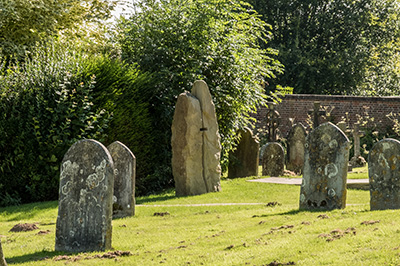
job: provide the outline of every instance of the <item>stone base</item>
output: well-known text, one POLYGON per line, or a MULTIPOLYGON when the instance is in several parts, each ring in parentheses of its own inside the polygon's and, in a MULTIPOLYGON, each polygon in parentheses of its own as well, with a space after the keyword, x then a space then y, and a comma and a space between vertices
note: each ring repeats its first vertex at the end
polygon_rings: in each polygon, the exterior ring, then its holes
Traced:
POLYGON ((354 167, 362 167, 366 166, 366 160, 361 156, 357 156, 359 157, 352 157, 350 161, 350 164, 354 167))

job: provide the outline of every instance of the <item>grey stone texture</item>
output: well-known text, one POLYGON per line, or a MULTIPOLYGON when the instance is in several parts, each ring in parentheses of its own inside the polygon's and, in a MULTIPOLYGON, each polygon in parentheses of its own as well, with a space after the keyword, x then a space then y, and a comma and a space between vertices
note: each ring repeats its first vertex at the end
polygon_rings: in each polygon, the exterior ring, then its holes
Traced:
POLYGON ((136 167, 136 159, 134 155, 128 147, 119 141, 115 141, 107 147, 107 148, 111 155, 114 163, 114 182, 113 215, 114 218, 119 218, 123 217, 132 216, 135 214, 135 189, 136 167))
POLYGON ((258 176, 259 154, 260 146, 258 138, 254 136, 252 132, 249 128, 245 128, 245 130, 239 130, 240 140, 235 151, 230 154, 228 172, 228 177, 231 178, 243 177, 252 176, 258 176))
POLYGON ((265 149, 263 153, 262 166, 262 175, 265 176, 277 177, 283 175, 284 173, 284 164, 285 160, 284 151, 283 147, 278 143, 276 142, 269 142, 268 144, 267 142, 265 149))
POLYGON ((288 135, 287 140, 287 150, 286 165, 286 169, 294 172, 298 174, 302 173, 304 164, 304 160, 305 144, 307 134, 303 125, 300 123, 294 125, 291 129, 288 135))
POLYGON ((221 170, 220 163, 220 156, 221 148, 215 111, 215 107, 212 101, 207 84, 203 81, 196 81, 193 86, 192 93, 186 92, 179 95, 176 106, 172 126, 172 136, 171 140, 172 150, 172 167, 175 183, 176 195, 180 196, 197 195, 221 190, 220 183, 221 170))
POLYGON ((387 138, 389 139, 384 139, 375 144, 369 154, 368 163, 368 167, 370 187, 370 210, 400 209, 400 143, 398 140, 387 138))
POLYGON ((7 266, 7 264, 4 256, 2 247, 1 242, 1 238, 0 240, 0 266, 7 266))
POLYGON ((328 210, 345 208, 346 204, 346 197, 347 191, 346 186, 349 155, 350 143, 346 135, 336 126, 329 122, 321 125, 308 134, 306 139, 305 152, 305 159, 303 176, 300 194, 300 209, 305 209, 309 210, 318 209, 328 210))
POLYGON ((113 188, 114 184, 114 169, 112 157, 108 151, 100 142, 94 140, 87 139, 79 141, 72 145, 65 155, 61 164, 60 175, 59 204, 56 230, 55 251, 77 252, 102 251, 111 248, 112 227, 111 223, 112 219, 113 188))
POLYGON ((203 150, 203 164, 204 178, 206 182, 206 187, 208 192, 215 192, 221 190, 220 182, 221 172, 220 160, 221 150, 220 138, 215 108, 208 86, 204 81, 200 80, 194 82, 191 92, 199 101, 202 113, 203 150))
POLYGON ((364 136, 364 132, 362 131, 360 131, 360 123, 358 122, 353 125, 352 135, 353 133, 353 139, 354 145, 353 143, 354 151, 354 156, 351 158, 350 163, 353 167, 364 167, 366 164, 366 162, 365 158, 362 157, 360 153, 360 138, 364 136))

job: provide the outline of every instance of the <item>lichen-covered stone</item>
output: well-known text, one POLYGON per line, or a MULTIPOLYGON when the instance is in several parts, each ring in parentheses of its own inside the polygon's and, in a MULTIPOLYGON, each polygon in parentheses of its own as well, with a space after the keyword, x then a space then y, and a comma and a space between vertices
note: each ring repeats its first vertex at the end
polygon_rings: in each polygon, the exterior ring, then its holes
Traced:
POLYGON ((375 144, 369 154, 368 162, 368 166, 370 189, 370 210, 400 209, 400 142, 396 139, 384 139, 375 144))
POLYGON ((7 266, 7 265, 3 252, 1 242, 1 238, 0 241, 0 266, 7 266))
POLYGON ((129 216, 133 216, 135 213, 135 189, 136 167, 136 159, 134 155, 129 148, 120 142, 119 141, 115 141, 107 147, 112 157, 114 164, 114 187, 113 210, 113 217, 117 218, 129 216))
POLYGON ((304 158, 306 134, 305 127, 300 123, 293 126, 288 135, 287 140, 287 162, 286 166, 287 170, 293 171, 298 174, 302 173, 304 164, 304 158))
POLYGON ((208 192, 213 192, 220 191, 221 189, 220 181, 221 173, 220 159, 221 151, 220 137, 214 104, 207 84, 201 80, 197 80, 193 86, 191 92, 200 102, 202 117, 202 128, 201 130, 203 134, 203 158, 204 178, 206 182, 206 187, 208 192))
POLYGON ((203 175, 203 133, 200 129, 203 127, 200 103, 199 100, 189 93, 186 92, 179 95, 176 105, 172 125, 172 136, 171 140, 172 150, 172 169, 175 182, 176 195, 181 196, 196 195, 203 194, 208 192, 203 175))
POLYGON ((230 154, 228 172, 228 177, 231 178, 253 176, 258 176, 259 152, 260 145, 257 137, 253 136, 252 132, 248 127, 244 130, 239 130, 240 140, 235 151, 230 154))
POLYGON ((323 209, 328 210, 345 208, 346 202, 346 185, 350 143, 346 135, 336 126, 329 122, 321 125, 312 131, 306 138, 304 170, 300 194, 300 209, 323 209))
POLYGON ((79 252, 97 251, 111 248, 112 227, 111 223, 112 219, 113 186, 114 184, 114 169, 112 157, 106 148, 98 141, 86 139, 79 141, 71 146, 65 155, 61 164, 60 177, 59 202, 58 214, 56 226, 56 232, 55 251, 79 252))
POLYGON ((266 145, 263 153, 262 168, 262 175, 264 176, 268 176, 275 177, 282 176, 284 173, 284 150, 282 146, 278 143, 276 142, 271 142, 266 145))

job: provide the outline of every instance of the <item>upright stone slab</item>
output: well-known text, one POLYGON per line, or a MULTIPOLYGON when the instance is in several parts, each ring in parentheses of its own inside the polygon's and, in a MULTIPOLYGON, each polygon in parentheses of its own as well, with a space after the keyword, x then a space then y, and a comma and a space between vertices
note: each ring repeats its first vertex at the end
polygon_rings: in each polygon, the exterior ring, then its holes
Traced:
POLYGON ((369 153, 368 164, 370 191, 370 210, 400 209, 400 143, 398 140, 387 138, 389 139, 384 139, 375 144, 369 153))
POLYGON ((258 139, 253 135, 252 131, 248 127, 244 130, 240 130, 239 133, 240 137, 240 141, 237 146, 236 150, 230 154, 229 164, 228 171, 228 177, 231 178, 253 176, 258 176, 259 152, 260 147, 258 139))
POLYGON ((293 126, 288 135, 287 140, 287 162, 286 166, 287 170, 293 171, 298 174, 302 173, 304 164, 304 158, 306 134, 305 127, 300 123, 293 126))
POLYGON ((119 141, 115 141, 107 147, 112 157, 114 164, 114 183, 113 216, 115 218, 117 218, 129 216, 133 216, 135 213, 135 188, 136 166, 136 159, 131 150, 119 141))
POLYGON ((0 266, 7 266, 7 265, 3 252, 1 244, 1 238, 0 241, 0 266))
POLYGON ((56 227, 56 232, 55 251, 75 252, 100 251, 111 248, 112 227, 111 223, 112 219, 113 186, 114 184, 114 169, 112 157, 108 151, 100 142, 93 140, 86 139, 77 142, 70 147, 63 159, 60 172, 59 206, 56 227))
POLYGON ((345 208, 346 202, 346 192, 347 170, 348 164, 350 143, 346 135, 336 126, 329 122, 321 125, 312 131, 306 138, 305 153, 305 159, 303 177, 300 195, 300 209, 321 209, 328 210, 345 208))
POLYGON ((207 84, 201 80, 197 80, 193 86, 191 92, 198 100, 199 98, 202 114, 202 126, 201 130, 203 133, 203 169, 204 173, 203 175, 206 182, 206 188, 208 192, 215 192, 221 190, 220 182, 221 172, 220 160, 221 150, 220 138, 214 104, 207 84))
POLYGON ((203 131, 200 131, 203 127, 200 103, 198 99, 186 91, 185 93, 180 94, 177 100, 172 126, 172 136, 171 140, 172 150, 172 169, 175 182, 176 195, 181 196, 196 195, 203 194, 208 192, 203 175, 203 131))
POLYGON ((268 142, 263 153, 262 172, 263 176, 267 176, 266 175, 275 177, 282 176, 284 173, 284 163, 285 159, 284 154, 284 150, 282 146, 278 143, 276 142, 268 142))

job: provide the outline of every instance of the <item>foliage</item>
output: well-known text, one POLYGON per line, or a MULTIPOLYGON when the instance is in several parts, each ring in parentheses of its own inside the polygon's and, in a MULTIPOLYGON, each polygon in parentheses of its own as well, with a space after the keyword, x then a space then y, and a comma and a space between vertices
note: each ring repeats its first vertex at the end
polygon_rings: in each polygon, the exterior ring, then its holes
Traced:
POLYGON ((280 0, 276 1, 248 0, 263 17, 266 22, 272 25, 274 36, 270 43, 271 47, 279 50, 279 59, 285 66, 285 73, 275 81, 283 85, 294 87, 294 93, 328 94, 367 93, 371 88, 380 92, 379 87, 384 83, 388 83, 384 88, 385 92, 399 83, 398 63, 391 58, 395 55, 398 59, 399 13, 400 9, 398 0, 280 0))
MULTIPOLYGON (((98 40, 103 38, 96 38, 96 33, 100 27, 100 23, 111 16, 111 12, 116 2, 115 0, 56 0, 52 1, 32 0, 0 0, 0 51, 2 55, 9 58, 15 55, 18 59, 22 58, 35 46, 36 42, 40 42, 50 37, 59 36, 67 36, 67 43, 73 38, 80 39, 85 36, 89 35, 93 38, 98 40)), ((90 40, 92 45, 96 41, 90 40)))
POLYGON ((136 195, 143 195, 160 190, 170 184, 172 180, 170 178, 171 174, 157 173, 163 169, 158 166, 158 161, 163 155, 158 148, 158 142, 157 135, 163 134, 153 127, 156 117, 152 116, 150 112, 150 103, 147 95, 148 89, 155 85, 155 77, 147 73, 143 73, 134 67, 123 63, 119 60, 110 58, 106 56, 99 56, 85 63, 85 68, 83 72, 86 80, 91 75, 96 75, 96 85, 93 89, 92 96, 94 97, 93 102, 96 107, 113 113, 113 118, 110 122, 109 126, 106 130, 107 136, 104 142, 107 145, 115 141, 120 141, 130 148, 136 158, 136 195))
POLYGON ((276 51, 272 49, 260 49, 260 43, 266 43, 271 36, 268 25, 261 21, 256 13, 247 5, 239 1, 171 0, 156 1, 152 0, 143 0, 136 4, 136 12, 127 20, 123 19, 120 26, 122 55, 127 62, 137 65, 140 70, 152 73, 157 79, 157 83, 146 92, 150 103, 151 114, 158 119, 154 121, 154 128, 159 129, 158 143, 164 158, 161 164, 170 167, 170 128, 177 96, 185 90, 190 90, 194 80, 202 79, 208 84, 215 104, 223 148, 223 162, 226 162, 228 152, 233 146, 237 128, 242 128, 250 123, 249 112, 255 111, 257 105, 265 104, 268 98, 264 93, 263 85, 273 78, 281 69, 280 63, 274 59, 276 51))
POLYGON ((3 61, 3 70, 0 75, 0 199, 0 205, 12 202, 9 198, 13 198, 15 202, 27 202, 56 199, 58 194, 59 166, 63 156, 67 149, 76 141, 83 138, 93 138, 101 140, 104 136, 104 130, 107 126, 109 116, 100 110, 94 110, 91 100, 91 94, 97 79, 93 76, 81 80, 78 74, 81 70, 81 65, 85 58, 65 47, 54 46, 38 47, 32 54, 32 58, 27 60, 24 65, 14 65, 5 70, 3 61))

